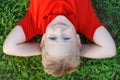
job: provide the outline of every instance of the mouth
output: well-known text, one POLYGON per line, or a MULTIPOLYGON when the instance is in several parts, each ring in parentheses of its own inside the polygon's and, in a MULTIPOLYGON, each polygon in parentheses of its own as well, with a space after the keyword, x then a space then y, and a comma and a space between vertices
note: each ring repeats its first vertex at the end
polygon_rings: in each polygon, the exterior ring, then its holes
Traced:
POLYGON ((64 23, 66 22, 56 22, 54 25, 54 26, 59 25, 68 26, 64 23))
POLYGON ((57 28, 64 28, 65 29, 69 27, 64 23, 57 23, 54 25, 54 29, 57 28))

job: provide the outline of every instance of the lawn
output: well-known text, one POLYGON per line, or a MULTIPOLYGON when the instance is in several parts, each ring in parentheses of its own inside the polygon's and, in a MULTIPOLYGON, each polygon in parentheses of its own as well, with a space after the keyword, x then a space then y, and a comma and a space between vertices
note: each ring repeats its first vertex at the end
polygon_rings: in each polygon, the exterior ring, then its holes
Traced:
MULTIPOLYGON (((113 37, 116 43, 117 49, 117 54, 115 57, 107 59, 93 59, 81 58, 81 65, 77 71, 71 74, 63 76, 64 77, 55 78, 51 76, 44 73, 43 68, 41 64, 41 58, 40 56, 30 57, 17 57, 5 55, 2 50, 2 46, 4 41, 6 37, 12 29, 17 23, 17 22, 21 20, 24 15, 29 4, 29 0, 0 0, 0 80, 120 80, 120 0, 93 0, 93 5, 97 14, 101 21, 105 23, 108 27, 107 28, 113 37)), ((82 37, 82 42, 86 43, 90 43, 89 42, 83 35, 82 37)), ((40 41, 37 39, 38 37, 32 40, 36 41, 40 41)))

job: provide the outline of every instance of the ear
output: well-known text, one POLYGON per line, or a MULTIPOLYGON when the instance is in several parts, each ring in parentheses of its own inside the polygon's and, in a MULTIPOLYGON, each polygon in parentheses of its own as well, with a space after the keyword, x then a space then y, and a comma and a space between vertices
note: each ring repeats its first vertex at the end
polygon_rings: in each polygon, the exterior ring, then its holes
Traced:
POLYGON ((43 34, 40 45, 40 47, 43 47, 45 38, 45 34, 43 34))
POLYGON ((82 46, 79 34, 77 34, 77 41, 81 49, 81 44, 82 46))

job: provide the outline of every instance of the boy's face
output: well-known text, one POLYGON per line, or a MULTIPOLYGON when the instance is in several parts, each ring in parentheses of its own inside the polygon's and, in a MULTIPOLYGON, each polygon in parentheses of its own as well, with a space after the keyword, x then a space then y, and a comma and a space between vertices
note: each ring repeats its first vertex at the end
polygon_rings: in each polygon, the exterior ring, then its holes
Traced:
POLYGON ((47 27, 46 32, 44 36, 43 42, 44 40, 45 50, 47 51, 48 55, 49 55, 57 59, 60 58, 62 58, 71 54, 68 53, 72 53, 69 51, 73 51, 70 49, 76 50, 76 45, 77 45, 79 44, 78 39, 79 41, 81 40, 77 38, 77 35, 74 27, 72 23, 64 16, 60 15, 61 16, 57 16, 54 20, 51 21, 47 27))

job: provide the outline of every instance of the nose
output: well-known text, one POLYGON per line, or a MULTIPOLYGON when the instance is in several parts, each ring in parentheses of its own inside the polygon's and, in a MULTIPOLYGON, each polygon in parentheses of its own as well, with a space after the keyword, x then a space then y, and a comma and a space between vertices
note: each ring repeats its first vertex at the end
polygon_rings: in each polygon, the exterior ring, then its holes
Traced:
POLYGON ((61 38, 62 34, 63 34, 67 27, 66 27, 62 25, 58 26, 57 25, 54 29, 56 35, 60 38, 61 38))
POLYGON ((56 33, 60 36, 60 35, 64 30, 64 28, 62 27, 56 27, 55 29, 56 33))

